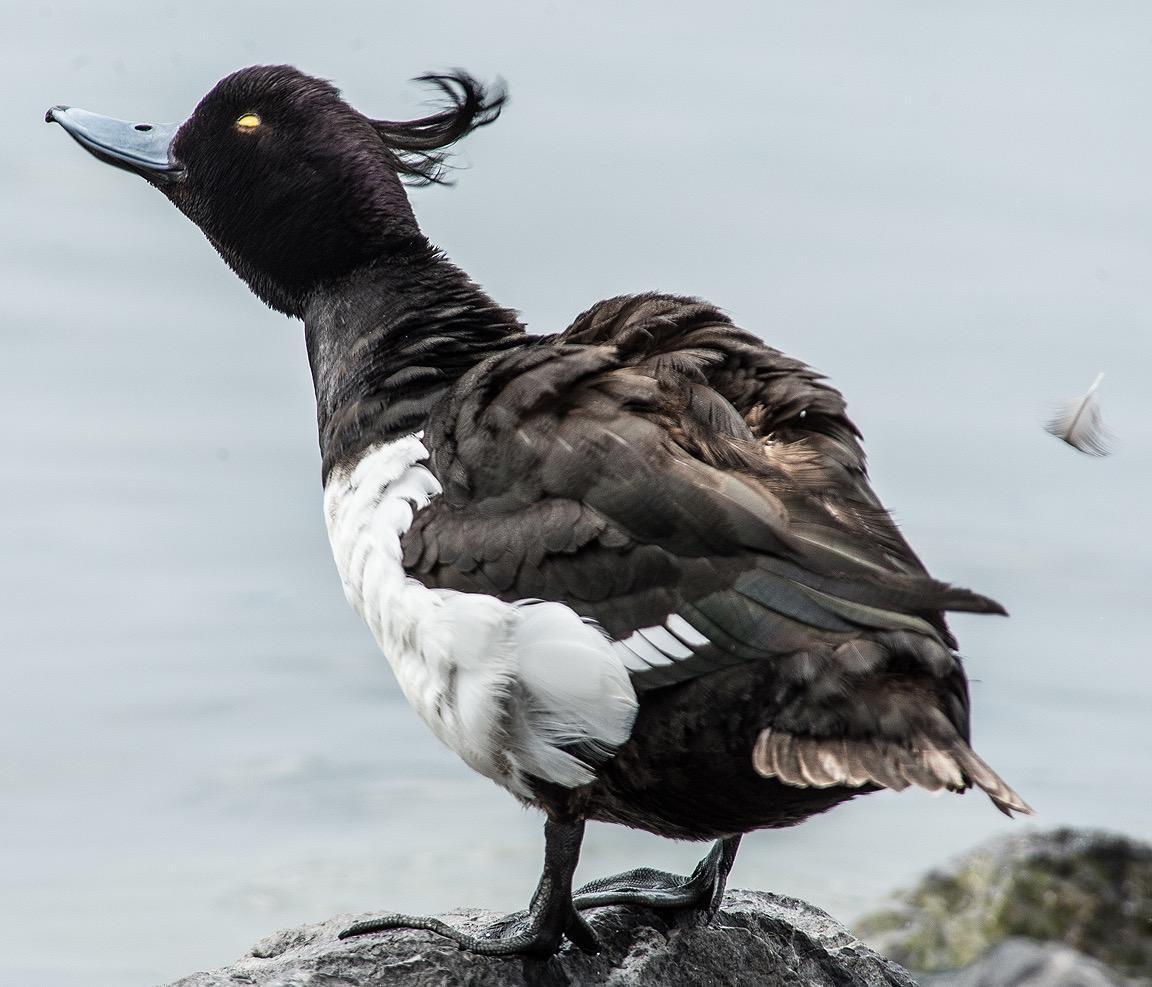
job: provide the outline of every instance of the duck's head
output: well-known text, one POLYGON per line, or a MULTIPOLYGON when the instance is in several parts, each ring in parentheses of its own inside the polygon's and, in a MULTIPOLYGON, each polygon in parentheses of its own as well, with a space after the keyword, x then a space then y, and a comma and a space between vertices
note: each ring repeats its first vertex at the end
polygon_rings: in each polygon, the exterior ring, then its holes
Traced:
POLYGON ((468 132, 495 119, 505 98, 500 87, 490 92, 465 73, 423 77, 448 98, 448 105, 430 117, 404 122, 373 120, 350 107, 332 85, 289 66, 256 66, 240 70, 220 81, 181 125, 118 120, 71 107, 55 106, 46 114, 99 160, 142 176, 161 191, 202 230, 226 261, 268 305, 297 316, 315 287, 422 239, 402 185, 441 181, 444 149, 468 132))

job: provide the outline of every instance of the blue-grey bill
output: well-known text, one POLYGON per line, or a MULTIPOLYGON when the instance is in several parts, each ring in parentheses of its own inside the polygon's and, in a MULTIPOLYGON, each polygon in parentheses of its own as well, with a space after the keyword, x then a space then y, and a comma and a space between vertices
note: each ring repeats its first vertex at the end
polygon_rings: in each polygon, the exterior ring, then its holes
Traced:
POLYGON ((56 106, 47 111, 45 121, 59 123, 67 133, 97 158, 111 165, 149 177, 173 176, 182 170, 172 159, 170 147, 180 124, 163 124, 135 123, 116 119, 74 107, 56 106))

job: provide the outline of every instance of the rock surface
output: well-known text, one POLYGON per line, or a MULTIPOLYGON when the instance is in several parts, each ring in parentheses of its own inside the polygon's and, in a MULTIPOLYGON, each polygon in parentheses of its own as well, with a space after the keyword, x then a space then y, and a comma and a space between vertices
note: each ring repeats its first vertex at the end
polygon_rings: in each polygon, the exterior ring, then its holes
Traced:
MULTIPOLYGON (((1119 983, 1152 984, 1152 847, 1125 837, 1093 831, 1062 829, 1053 831, 1026 833, 983 846, 963 857, 949 870, 929 874, 914 890, 899 895, 902 903, 855 922, 856 930, 872 945, 910 969, 929 972, 955 970, 977 963, 990 949, 1011 938, 1062 944, 1102 962, 1119 983)), ((1008 982, 994 980, 957 980, 965 985, 1008 982)))
MULTIPOLYGON (((676 918, 644 909, 604 908, 587 913, 605 949, 594 957, 566 947, 558 956, 545 960, 503 959, 474 956, 431 933, 400 930, 340 941, 336 934, 354 920, 372 916, 339 916, 323 923, 282 931, 263 940, 232 967, 186 977, 171 987, 420 987, 463 985, 472 987, 736 987, 830 987, 848 984, 863 987, 916 987, 903 969, 878 955, 822 911, 797 900, 758 892, 734 891, 727 894, 719 917, 704 927, 687 915, 676 918)), ((471 910, 441 917, 475 932, 501 916, 471 910)))
POLYGON ((961 971, 923 975, 919 981, 921 987, 1122 987, 1124 981, 1114 978, 1104 965, 1064 945, 1012 938, 1004 941, 971 966, 961 971))

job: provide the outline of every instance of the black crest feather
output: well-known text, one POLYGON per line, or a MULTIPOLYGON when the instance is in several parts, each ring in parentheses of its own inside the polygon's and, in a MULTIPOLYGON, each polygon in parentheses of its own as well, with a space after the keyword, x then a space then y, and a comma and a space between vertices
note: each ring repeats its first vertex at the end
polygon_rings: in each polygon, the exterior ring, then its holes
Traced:
POLYGON ((397 171, 408 185, 450 184, 445 177, 447 148, 474 130, 491 123, 497 119, 507 99, 506 89, 501 79, 488 87, 461 69, 444 74, 429 74, 417 77, 414 81, 434 87, 443 99, 443 108, 434 114, 410 121, 371 121, 374 127, 395 158, 397 171))

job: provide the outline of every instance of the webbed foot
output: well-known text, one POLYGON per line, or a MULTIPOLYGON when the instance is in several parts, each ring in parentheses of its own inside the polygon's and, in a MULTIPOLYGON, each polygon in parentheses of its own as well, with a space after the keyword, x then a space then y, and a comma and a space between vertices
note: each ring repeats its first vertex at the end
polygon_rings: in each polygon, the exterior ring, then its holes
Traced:
POLYGON ((420 929, 430 931, 453 941, 462 949, 481 955, 502 956, 516 955, 546 957, 557 953, 565 936, 581 950, 591 953, 599 952, 600 946, 594 932, 570 903, 567 916, 562 911, 517 913, 497 922, 482 934, 474 935, 455 928, 436 918, 396 914, 356 923, 338 935, 342 939, 394 929, 420 929))
POLYGON ((734 862, 741 837, 735 836, 717 841, 709 853, 697 866, 691 875, 685 876, 648 868, 641 868, 587 883, 573 895, 573 904, 577 910, 613 905, 636 905, 654 908, 702 909, 712 916, 719 910, 728 874, 734 862))
POLYGON ((600 947, 595 934, 573 905, 571 886, 573 873, 577 864, 584 827, 583 820, 574 822, 549 820, 545 827, 546 840, 544 869, 529 910, 511 915, 495 923, 482 935, 474 935, 452 927, 437 918, 394 914, 357 923, 340 933, 340 939, 394 929, 420 929, 430 931, 453 941, 463 949, 482 955, 503 956, 517 955, 547 957, 558 951, 565 937, 585 952, 598 952, 600 947))

